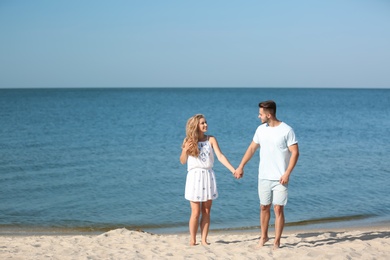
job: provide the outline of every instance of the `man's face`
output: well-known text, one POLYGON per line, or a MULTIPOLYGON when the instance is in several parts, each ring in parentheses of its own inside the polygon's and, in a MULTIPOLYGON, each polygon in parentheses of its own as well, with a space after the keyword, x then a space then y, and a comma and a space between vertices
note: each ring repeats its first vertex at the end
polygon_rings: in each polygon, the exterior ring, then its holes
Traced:
POLYGON ((269 122, 270 114, 265 112, 263 108, 259 108, 259 113, 258 117, 261 121, 263 123, 267 123, 269 122))

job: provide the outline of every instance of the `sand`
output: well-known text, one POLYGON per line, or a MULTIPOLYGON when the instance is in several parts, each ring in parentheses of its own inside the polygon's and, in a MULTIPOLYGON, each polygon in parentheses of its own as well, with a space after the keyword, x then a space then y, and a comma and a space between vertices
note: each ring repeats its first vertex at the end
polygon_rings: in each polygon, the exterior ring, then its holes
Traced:
POLYGON ((116 229, 102 234, 90 235, 4 235, 0 236, 0 259, 297 259, 390 259, 390 227, 374 227, 370 228, 342 230, 312 230, 283 232, 281 248, 273 250, 273 235, 271 231, 271 240, 262 248, 257 247, 259 232, 216 232, 210 231, 209 238, 210 246, 189 246, 189 234, 165 234, 161 235, 138 231, 132 231, 125 229, 116 229))

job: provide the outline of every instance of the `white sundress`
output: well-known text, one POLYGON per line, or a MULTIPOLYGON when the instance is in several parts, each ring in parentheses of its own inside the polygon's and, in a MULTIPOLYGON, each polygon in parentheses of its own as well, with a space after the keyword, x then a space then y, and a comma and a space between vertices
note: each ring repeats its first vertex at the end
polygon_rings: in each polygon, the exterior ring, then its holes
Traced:
POLYGON ((203 202, 216 199, 218 195, 216 180, 214 172, 212 168, 214 161, 214 155, 212 147, 207 137, 207 140, 202 142, 198 142, 198 146, 200 152, 198 157, 188 156, 187 163, 187 169, 188 171, 186 180, 185 193, 185 199, 196 202, 203 202))

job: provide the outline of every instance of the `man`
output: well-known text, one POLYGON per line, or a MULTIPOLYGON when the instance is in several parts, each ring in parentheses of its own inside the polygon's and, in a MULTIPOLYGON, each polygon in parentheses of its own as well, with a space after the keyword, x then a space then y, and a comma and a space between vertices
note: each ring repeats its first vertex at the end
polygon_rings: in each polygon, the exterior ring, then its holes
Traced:
POLYGON ((258 190, 260 202, 260 215, 261 237, 259 242, 259 246, 263 246, 269 239, 268 234, 268 228, 269 224, 271 203, 273 204, 275 216, 275 234, 274 249, 280 248, 280 241, 285 222, 284 213, 284 207, 287 203, 288 187, 289 178, 298 160, 299 154, 298 142, 295 136, 293 129, 285 123, 276 119, 276 103, 271 100, 259 103, 259 117, 262 123, 257 129, 253 139, 234 174, 237 179, 242 178, 244 173, 244 167, 260 146, 260 159, 258 179, 258 190))

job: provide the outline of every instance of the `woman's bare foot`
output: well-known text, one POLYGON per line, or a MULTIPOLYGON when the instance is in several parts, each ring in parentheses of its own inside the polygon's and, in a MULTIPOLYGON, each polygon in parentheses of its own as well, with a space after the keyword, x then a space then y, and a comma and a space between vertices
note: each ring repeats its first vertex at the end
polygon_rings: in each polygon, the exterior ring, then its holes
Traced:
POLYGON ((206 241, 202 241, 202 245, 205 246, 207 246, 211 244, 206 241))
POLYGON ((270 239, 268 237, 264 238, 261 237, 259 241, 259 242, 258 246, 261 247, 265 246, 263 245, 270 239))
POLYGON ((273 250, 275 250, 279 248, 280 246, 280 242, 274 242, 273 250))
POLYGON ((190 241, 190 244, 188 245, 193 246, 199 245, 195 242, 197 241, 190 241))

